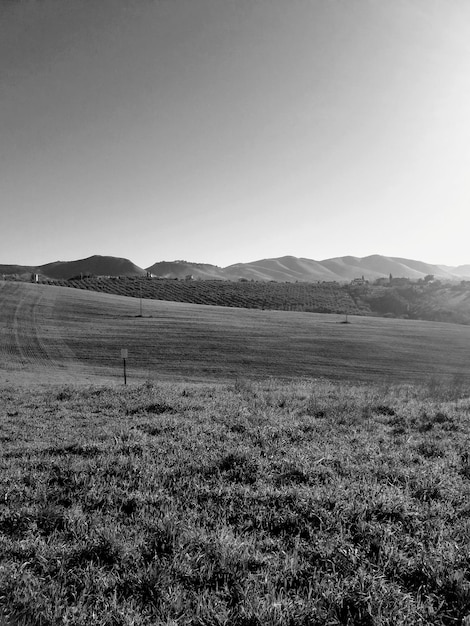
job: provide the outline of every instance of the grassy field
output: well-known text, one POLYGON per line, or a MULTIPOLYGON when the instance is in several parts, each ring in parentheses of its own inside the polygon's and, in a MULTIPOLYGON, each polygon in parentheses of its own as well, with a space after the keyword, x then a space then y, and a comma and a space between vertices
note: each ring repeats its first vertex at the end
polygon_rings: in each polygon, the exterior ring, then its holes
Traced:
POLYGON ((11 388, 0 391, 2 418, 0 425, 0 611, 6 624, 45 625, 292 625, 449 625, 470 623, 470 521, 469 399, 466 389, 434 384, 428 387, 355 385, 317 381, 288 382, 239 380, 234 384, 159 383, 124 388, 94 387, 47 387, 33 392, 11 388))
POLYGON ((348 325, 342 316, 226 308, 145 300, 141 318, 137 299, 50 286, 0 282, 0 625, 16 626, 95 625, 297 626, 470 625, 470 381, 467 374, 469 327, 446 324, 350 316, 348 325), (129 385, 122 385, 120 349, 129 348, 129 385))
POLYGON ((350 316, 344 325, 344 316, 294 312, 252 310, 147 300, 143 302, 143 318, 137 299, 57 287, 0 281, 0 358, 0 384, 63 383, 119 383, 122 377, 121 348, 129 349, 128 367, 129 381, 162 380, 225 381, 243 377, 255 379, 278 378, 321 377, 340 380, 386 382, 425 382, 434 377, 448 380, 458 376, 468 380, 470 327, 440 323, 350 316))
POLYGON ((249 281, 150 279, 143 277, 88 277, 81 279, 59 280, 44 280, 44 283, 119 295, 178 302, 257 309, 362 315, 455 323, 470 325, 470 282, 452 283, 442 283, 438 281, 403 281, 384 285, 364 284, 342 284, 331 282, 304 283, 249 281))

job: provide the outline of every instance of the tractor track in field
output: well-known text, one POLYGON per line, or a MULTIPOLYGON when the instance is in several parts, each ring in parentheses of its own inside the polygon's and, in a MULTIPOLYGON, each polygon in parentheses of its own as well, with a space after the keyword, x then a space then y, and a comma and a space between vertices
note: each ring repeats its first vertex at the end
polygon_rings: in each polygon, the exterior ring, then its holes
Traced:
POLYGON ((46 293, 34 285, 21 285, 17 283, 5 283, 0 285, 0 305, 2 309, 0 328, 0 356, 7 370, 31 370, 73 379, 82 367, 76 361, 73 353, 66 345, 65 341, 61 334, 54 308, 56 297, 56 292, 52 291, 46 293))
POLYGON ((13 320, 13 336, 23 364, 30 363, 35 366, 48 367, 55 364, 53 360, 50 356, 40 336, 36 315, 42 299, 42 293, 32 294, 29 293, 18 301, 13 320))
POLYGON ((94 384, 98 381, 114 384, 121 379, 120 349, 129 348, 129 370, 135 382, 163 378, 197 380, 233 380, 236 376, 264 378, 327 378, 351 381, 405 382, 426 381, 433 375, 439 380, 451 380, 457 375, 470 380, 467 367, 470 344, 470 327, 433 322, 354 317, 349 325, 342 325, 337 317, 318 314, 255 311, 156 301, 146 302, 144 316, 137 315, 135 299, 52 286, 0 281, 0 383, 30 384, 39 383, 75 383, 94 384))

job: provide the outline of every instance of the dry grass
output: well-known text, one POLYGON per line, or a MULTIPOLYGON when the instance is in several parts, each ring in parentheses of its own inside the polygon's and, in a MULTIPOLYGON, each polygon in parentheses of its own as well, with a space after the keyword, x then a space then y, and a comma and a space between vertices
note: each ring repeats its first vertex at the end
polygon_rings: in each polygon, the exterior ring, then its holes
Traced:
POLYGON ((2 340, 0 344, 0 381, 12 384, 43 382, 67 383, 119 383, 122 377, 121 348, 129 349, 128 369, 130 381, 161 380, 228 381, 240 377, 263 379, 270 376, 278 378, 321 377, 338 380, 386 382, 424 382, 434 374, 447 383, 467 368, 470 327, 438 323, 349 316, 350 324, 341 324, 345 316, 240 309, 155 301, 145 301, 143 317, 139 317, 139 303, 136 299, 50 286, 0 282, 0 328, 2 340))
POLYGON ((13 624, 136 625, 152 624, 319 625, 462 624, 470 613, 469 457, 470 403, 464 383, 452 387, 432 381, 428 386, 359 386, 315 380, 284 383, 276 380, 252 381, 241 377, 233 384, 150 384, 118 389, 107 387, 49 387, 33 393, 11 387, 1 391, 0 524, 0 606, 13 624))

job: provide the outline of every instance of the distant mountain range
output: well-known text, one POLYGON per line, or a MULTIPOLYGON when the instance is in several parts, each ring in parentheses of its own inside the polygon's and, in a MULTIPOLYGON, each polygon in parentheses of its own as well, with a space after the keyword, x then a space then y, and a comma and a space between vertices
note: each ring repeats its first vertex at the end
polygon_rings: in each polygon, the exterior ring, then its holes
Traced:
POLYGON ((239 263, 223 268, 209 264, 192 263, 186 261, 158 262, 147 268, 141 268, 127 259, 115 257, 95 255, 85 259, 65 262, 59 261, 39 266, 0 265, 0 275, 14 275, 24 278, 34 273, 43 278, 52 279, 66 279, 83 276, 146 276, 148 272, 157 277, 184 279, 191 275, 194 279, 251 280, 288 282, 301 281, 307 282, 328 281, 348 282, 356 278, 364 278, 370 281, 391 275, 395 278, 402 277, 417 279, 433 274, 436 279, 458 281, 470 278, 470 265, 463 265, 456 267, 430 264, 415 260, 377 255, 373 255, 361 258, 350 256, 340 257, 319 261, 291 256, 260 260, 248 263, 239 263))

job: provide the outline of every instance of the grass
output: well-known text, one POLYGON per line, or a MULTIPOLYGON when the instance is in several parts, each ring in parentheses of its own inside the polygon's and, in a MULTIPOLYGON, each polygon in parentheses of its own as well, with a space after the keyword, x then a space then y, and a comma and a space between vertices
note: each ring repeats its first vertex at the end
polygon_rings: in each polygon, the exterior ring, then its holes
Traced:
POLYGON ((28 385, 47 382, 78 383, 120 383, 122 376, 121 348, 130 350, 127 363, 129 381, 161 380, 228 381, 244 376, 251 379, 317 377, 341 380, 384 382, 425 382, 434 374, 439 384, 448 382, 463 372, 462 381, 469 383, 467 372, 470 328, 451 324, 352 316, 348 315, 349 324, 343 324, 344 316, 312 313, 256 310, 156 301, 145 301, 141 318, 138 299, 54 286, 0 282, 0 358, 0 383, 19 384, 22 380, 28 385))
POLYGON ((469 396, 464 382, 457 380, 451 385, 432 380, 425 385, 360 385, 308 379, 286 382, 273 379, 255 381, 240 377, 230 384, 148 383, 125 388, 52 386, 33 391, 6 386, 0 392, 0 608, 9 624, 235 625, 364 625, 467 624, 470 620, 470 523, 469 396))
POLYGON ((119 295, 199 304, 274 310, 345 314, 387 316, 465 324, 470 324, 470 282, 452 283, 409 281, 401 285, 343 284, 332 282, 287 282, 200 280, 193 281, 165 279, 151 279, 140 277, 90 277, 82 279, 60 280, 48 280, 46 283, 119 295))

